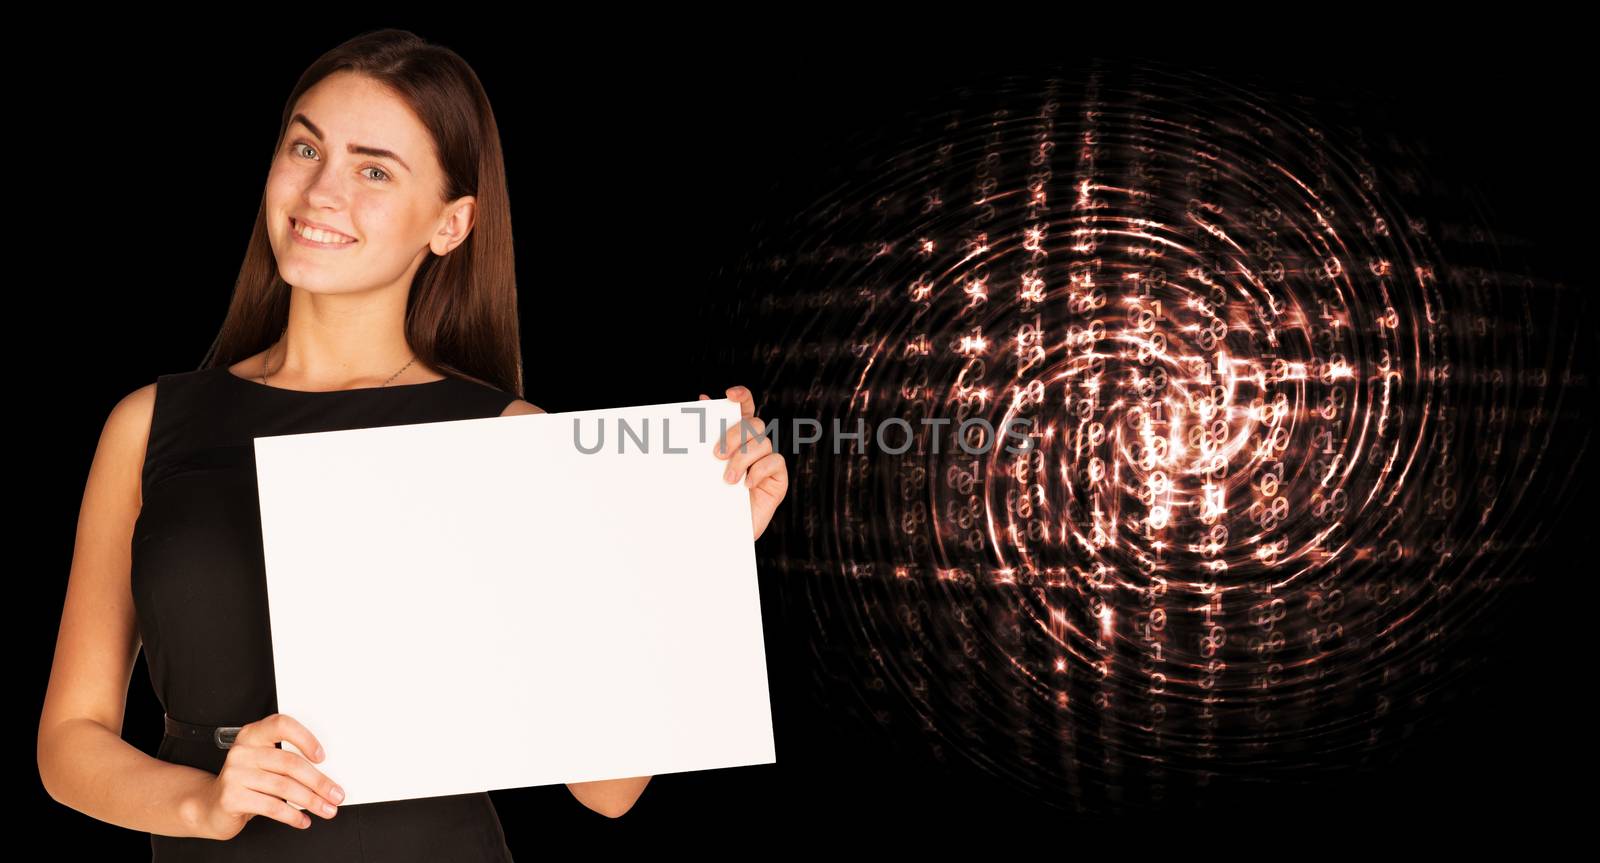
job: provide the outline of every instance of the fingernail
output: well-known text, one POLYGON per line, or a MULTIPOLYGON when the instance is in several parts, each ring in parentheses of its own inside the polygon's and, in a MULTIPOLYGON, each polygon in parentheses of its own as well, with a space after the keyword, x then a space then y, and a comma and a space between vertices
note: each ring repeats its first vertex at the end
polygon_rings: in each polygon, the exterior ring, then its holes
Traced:
POLYGON ((335 807, 329 804, 325 803, 321 807, 324 814, 330 816, 334 815, 336 811, 335 807))
POLYGON ((341 802, 344 799, 345 795, 341 787, 335 786, 332 790, 330 796, 335 803, 341 802))
POLYGON ((315 757, 319 760, 325 757, 325 750, 320 744, 315 751, 315 757))

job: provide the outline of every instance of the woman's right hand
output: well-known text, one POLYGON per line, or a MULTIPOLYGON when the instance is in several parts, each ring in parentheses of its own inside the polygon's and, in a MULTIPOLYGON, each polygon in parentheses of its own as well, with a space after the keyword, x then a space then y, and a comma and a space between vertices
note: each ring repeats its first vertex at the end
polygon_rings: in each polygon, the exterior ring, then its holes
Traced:
POLYGON ((336 783, 312 766, 312 762, 300 753, 275 747, 278 742, 288 741, 318 762, 326 758, 320 744, 305 726, 286 714, 277 713, 241 727, 215 780, 210 783, 200 803, 198 819, 203 835, 222 840, 234 838, 252 817, 260 814, 302 829, 310 827, 309 811, 331 819, 344 795, 336 783), (290 801, 304 808, 304 812, 291 807, 290 801))

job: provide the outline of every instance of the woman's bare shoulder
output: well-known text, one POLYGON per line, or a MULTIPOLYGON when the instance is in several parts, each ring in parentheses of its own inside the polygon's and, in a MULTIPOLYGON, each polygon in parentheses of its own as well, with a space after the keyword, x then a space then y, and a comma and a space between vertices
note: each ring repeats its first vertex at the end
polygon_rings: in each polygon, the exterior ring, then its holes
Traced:
POLYGON ((143 463, 154 413, 158 383, 152 382, 144 385, 123 396, 110 410, 101 432, 96 458, 105 461, 118 477, 131 478, 134 485, 136 498, 142 502, 142 491, 139 480, 140 467, 143 463))
POLYGON ((110 410, 102 431, 102 441, 113 445, 122 450, 143 450, 147 440, 154 412, 158 383, 152 381, 124 395, 110 410))

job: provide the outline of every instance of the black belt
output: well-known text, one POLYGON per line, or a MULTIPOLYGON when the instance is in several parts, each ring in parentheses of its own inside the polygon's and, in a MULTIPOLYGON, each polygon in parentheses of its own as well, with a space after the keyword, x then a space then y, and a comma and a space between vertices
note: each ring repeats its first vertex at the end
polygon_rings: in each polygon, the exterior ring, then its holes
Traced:
POLYGON ((165 730, 167 735, 184 739, 197 740, 214 743, 219 749, 230 749, 242 726, 221 726, 201 725, 180 721, 164 714, 165 720, 165 730))

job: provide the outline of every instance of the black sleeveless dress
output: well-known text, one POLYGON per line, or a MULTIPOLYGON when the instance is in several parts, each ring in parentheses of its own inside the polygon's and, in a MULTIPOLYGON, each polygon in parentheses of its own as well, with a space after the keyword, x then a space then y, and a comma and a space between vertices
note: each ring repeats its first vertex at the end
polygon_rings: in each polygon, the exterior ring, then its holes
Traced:
MULTIPOLYGON (((139 629, 154 690, 168 717, 201 725, 244 725, 277 712, 253 437, 498 416, 517 397, 489 386, 454 378, 416 384, 320 392, 288 390, 246 379, 219 367, 159 376, 142 480, 143 504, 133 531, 131 583, 139 629)), ((233 839, 225 841, 151 834, 153 861, 381 861, 385 863, 512 860, 499 818, 487 792, 343 806, 331 820, 309 812, 312 825, 304 830, 258 814, 233 839)), ((156 757, 218 773, 228 753, 212 741, 165 736, 156 757)))

